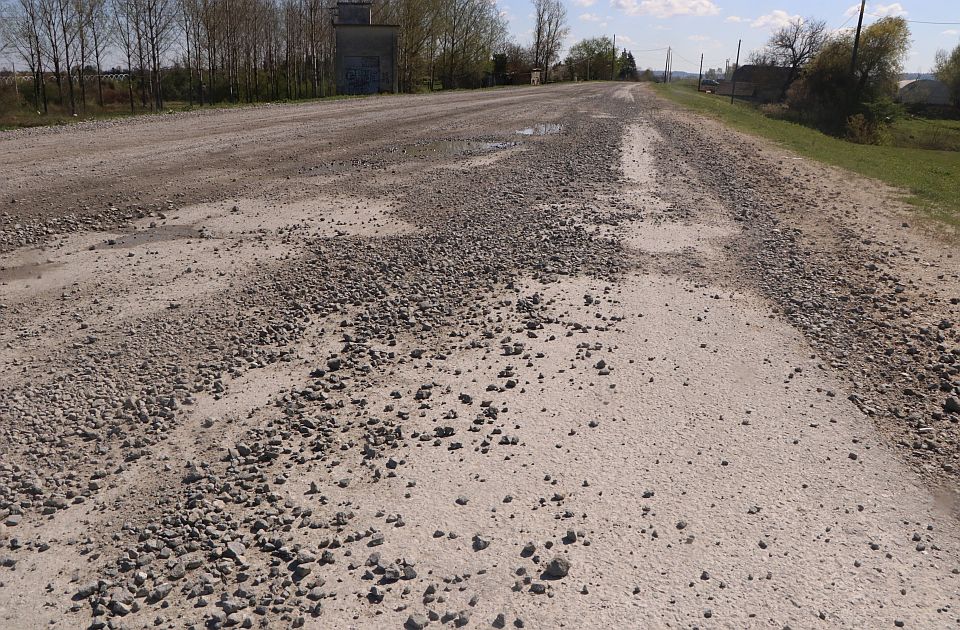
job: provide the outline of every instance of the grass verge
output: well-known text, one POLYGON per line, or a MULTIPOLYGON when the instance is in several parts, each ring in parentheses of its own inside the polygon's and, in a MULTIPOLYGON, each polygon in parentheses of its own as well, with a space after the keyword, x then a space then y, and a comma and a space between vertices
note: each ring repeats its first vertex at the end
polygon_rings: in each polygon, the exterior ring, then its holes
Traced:
POLYGON ((729 99, 711 94, 697 93, 695 85, 675 84, 656 84, 657 93, 683 106, 708 115, 736 129, 771 140, 803 156, 846 169, 879 180, 908 192, 905 200, 921 209, 929 216, 954 227, 960 227, 960 152, 885 146, 859 145, 835 138, 799 124, 768 117, 749 104, 737 102, 731 105, 729 99))

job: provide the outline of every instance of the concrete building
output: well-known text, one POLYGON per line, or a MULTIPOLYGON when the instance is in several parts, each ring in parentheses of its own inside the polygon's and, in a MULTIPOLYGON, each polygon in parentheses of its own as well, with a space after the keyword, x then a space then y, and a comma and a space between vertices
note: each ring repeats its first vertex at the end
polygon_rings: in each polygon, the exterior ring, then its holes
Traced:
POLYGON ((371 18, 371 1, 350 0, 338 2, 334 21, 335 43, 335 69, 337 93, 351 95, 388 93, 395 93, 399 90, 397 65, 398 51, 398 27, 394 25, 373 25, 371 18))

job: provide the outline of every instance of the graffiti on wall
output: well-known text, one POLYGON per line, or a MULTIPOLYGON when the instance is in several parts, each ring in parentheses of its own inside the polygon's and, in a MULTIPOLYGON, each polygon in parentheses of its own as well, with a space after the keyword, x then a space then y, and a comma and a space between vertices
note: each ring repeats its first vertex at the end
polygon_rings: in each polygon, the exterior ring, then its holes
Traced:
POLYGON ((346 56, 344 60, 344 72, 347 88, 349 94, 375 94, 380 92, 380 58, 376 56, 346 56))

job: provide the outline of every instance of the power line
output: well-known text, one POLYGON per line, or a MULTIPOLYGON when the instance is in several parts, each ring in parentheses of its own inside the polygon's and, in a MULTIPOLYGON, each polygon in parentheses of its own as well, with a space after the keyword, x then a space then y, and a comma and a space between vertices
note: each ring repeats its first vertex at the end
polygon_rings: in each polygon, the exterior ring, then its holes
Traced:
POLYGON ((838 27, 837 30, 843 29, 857 14, 855 13, 851 15, 850 15, 845 22, 838 27))
MULTIPOLYGON (((912 20, 903 18, 906 22, 910 23, 932 25, 960 25, 960 22, 948 22, 932 21, 912 20)), ((867 12, 866 14, 871 16, 875 18, 882 19, 885 17, 891 17, 889 16, 883 16, 867 12)))

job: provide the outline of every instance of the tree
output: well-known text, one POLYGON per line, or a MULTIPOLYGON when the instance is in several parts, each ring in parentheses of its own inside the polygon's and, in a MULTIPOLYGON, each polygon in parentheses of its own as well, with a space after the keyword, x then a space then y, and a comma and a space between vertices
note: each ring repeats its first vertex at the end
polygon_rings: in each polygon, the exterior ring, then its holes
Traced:
POLYGON ((548 80, 551 62, 557 58, 563 46, 563 41, 569 33, 566 9, 561 0, 532 0, 534 8, 534 26, 533 59, 535 66, 540 68, 543 72, 544 80, 548 80))
POLYGON ((789 87, 798 77, 801 69, 818 54, 827 40, 827 25, 825 21, 812 18, 804 19, 797 17, 773 33, 767 45, 773 60, 776 64, 790 69, 787 80, 783 88, 783 96, 789 87))
POLYGON ((724 77, 725 72, 723 68, 708 68, 704 74, 704 79, 715 80, 720 79, 724 77))
POLYGON ((617 75, 620 80, 636 81, 638 77, 638 72, 635 60, 631 52, 624 49, 621 54, 617 62, 617 75))
MULTIPOLYGON (((224 100, 239 101, 323 96, 333 90, 333 29, 331 16, 337 0, 0 0, 0 45, 8 47, 4 55, 22 57, 33 78, 33 101, 37 109, 47 110, 46 78, 55 78, 54 103, 71 112, 86 107, 93 75, 96 71, 97 102, 128 100, 131 111, 163 108, 168 98, 206 104, 224 100), (115 73, 126 75, 121 97, 104 82, 102 63, 117 63, 115 73)), ((499 74, 527 73, 533 63, 528 50, 507 41, 507 24, 495 0, 378 0, 372 7, 373 24, 387 23, 399 25, 398 78, 402 91, 412 91, 436 77, 447 87, 481 87, 494 75, 493 55, 500 55, 499 74)), ((561 48, 566 32, 566 14, 560 0, 543 0, 543 19, 537 64, 548 70, 561 48)))
POLYGON ((910 37, 908 25, 902 18, 884 18, 863 29, 856 66, 852 75, 850 69, 853 50, 853 36, 849 33, 842 33, 830 38, 808 65, 788 92, 788 105, 799 115, 832 132, 843 131, 851 116, 861 115, 868 124, 879 130, 896 110, 892 105, 892 98, 895 94, 900 71, 909 46, 910 37))
POLYGON ((506 58, 506 73, 512 75, 529 73, 531 69, 534 65, 532 49, 513 42, 509 42, 503 47, 502 52, 506 58))
POLYGON ((935 62, 935 76, 947 86, 949 90, 952 103, 957 107, 960 107, 960 44, 949 53, 945 50, 938 50, 935 62))
POLYGON ((570 47, 565 63, 570 73, 583 80, 604 79, 609 79, 614 51, 613 42, 608 36, 583 39, 570 47))
POLYGON ((855 71, 855 76, 857 83, 856 92, 857 96, 870 89, 874 99, 878 93, 895 93, 905 57, 909 51, 910 41, 910 32, 907 22, 902 18, 883 18, 866 28, 862 35, 855 71))
POLYGON ((20 0, 19 5, 5 23, 5 38, 27 65, 33 78, 33 93, 34 107, 40 110, 42 100, 42 108, 46 112, 48 108, 47 97, 45 87, 44 66, 45 50, 44 52, 43 25, 41 19, 39 3, 35 0, 20 0))

